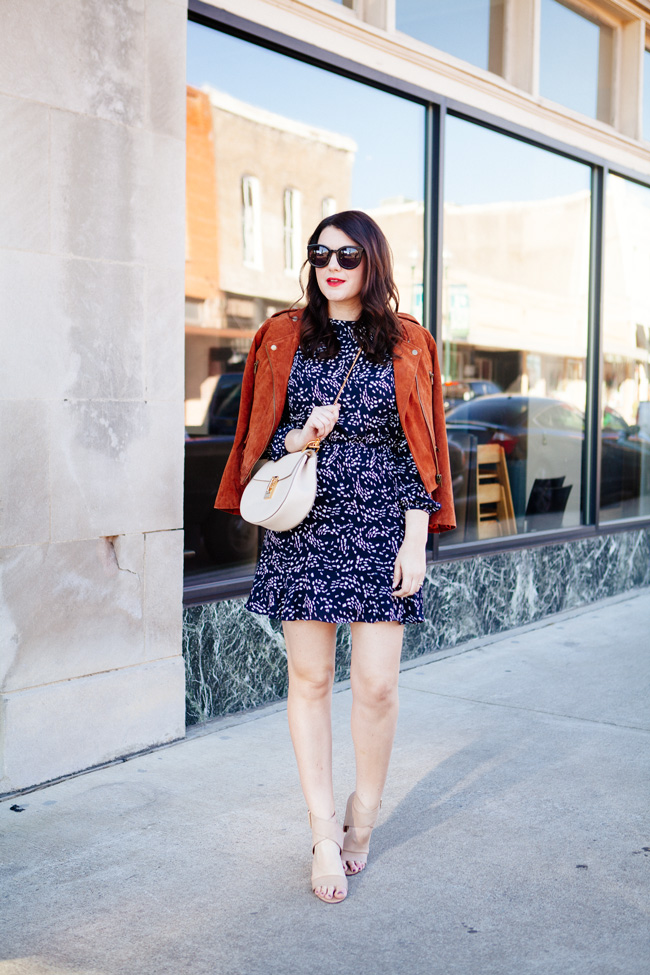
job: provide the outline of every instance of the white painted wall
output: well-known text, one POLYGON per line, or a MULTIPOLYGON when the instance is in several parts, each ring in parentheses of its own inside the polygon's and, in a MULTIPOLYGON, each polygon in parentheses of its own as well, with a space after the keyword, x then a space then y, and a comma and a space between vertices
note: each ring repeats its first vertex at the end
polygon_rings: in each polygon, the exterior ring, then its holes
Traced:
POLYGON ((186 3, 182 0, 25 0, 2 3, 0 45, 0 462, 0 794, 39 783, 184 734, 184 676, 181 652, 182 562, 185 63, 186 3))

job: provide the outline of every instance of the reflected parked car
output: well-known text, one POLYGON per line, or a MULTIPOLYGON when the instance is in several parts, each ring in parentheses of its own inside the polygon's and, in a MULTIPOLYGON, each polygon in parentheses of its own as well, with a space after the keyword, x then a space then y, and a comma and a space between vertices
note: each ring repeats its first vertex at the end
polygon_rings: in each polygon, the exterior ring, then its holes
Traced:
MULTIPOLYGON (((475 514, 475 494, 476 446, 483 444, 499 444, 504 450, 518 530, 567 526, 580 524, 583 443, 584 439, 584 414, 571 404, 549 398, 502 394, 481 396, 459 405, 447 412, 446 421, 449 440, 463 454, 467 476, 457 497, 467 528, 475 514)), ((650 461, 650 442, 640 436, 638 427, 628 425, 620 415, 606 408, 602 433, 601 505, 605 507, 618 505, 640 496, 642 470, 647 469, 650 461)))
POLYGON ((445 412, 462 402, 466 402, 478 397, 502 392, 501 387, 492 381, 484 380, 468 380, 464 381, 449 381, 443 384, 443 397, 445 412))
POLYGON ((208 412, 208 435, 186 435, 185 450, 185 478, 184 511, 185 550, 190 561, 188 568, 207 569, 212 564, 247 564, 256 560, 261 532, 257 527, 246 522, 239 515, 232 515, 214 508, 216 494, 234 439, 241 397, 242 373, 228 373, 220 376, 214 390, 208 412))
POLYGON ((234 438, 239 411, 243 373, 227 373, 220 376, 215 387, 208 412, 208 434, 213 435, 230 435, 234 438))

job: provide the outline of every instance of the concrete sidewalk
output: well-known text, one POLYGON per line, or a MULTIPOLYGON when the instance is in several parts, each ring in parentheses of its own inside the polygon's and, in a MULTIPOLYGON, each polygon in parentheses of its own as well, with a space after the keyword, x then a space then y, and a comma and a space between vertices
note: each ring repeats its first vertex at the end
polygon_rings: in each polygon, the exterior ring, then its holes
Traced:
MULTIPOLYGON (((644 590, 554 618, 406 670, 402 674, 400 725, 380 824, 374 833, 368 870, 351 881, 347 902, 334 906, 320 904, 309 891, 309 831, 282 707, 270 708, 251 719, 217 723, 180 743, 0 804, 1 879, 0 975, 264 975, 353 972, 358 975, 646 975, 650 953, 649 897, 650 855, 648 748, 649 736, 650 590, 644 590), (17 800, 24 812, 9 810, 17 800)), ((353 782, 353 758, 348 729, 351 693, 346 688, 334 696, 336 784, 340 811, 353 782)))

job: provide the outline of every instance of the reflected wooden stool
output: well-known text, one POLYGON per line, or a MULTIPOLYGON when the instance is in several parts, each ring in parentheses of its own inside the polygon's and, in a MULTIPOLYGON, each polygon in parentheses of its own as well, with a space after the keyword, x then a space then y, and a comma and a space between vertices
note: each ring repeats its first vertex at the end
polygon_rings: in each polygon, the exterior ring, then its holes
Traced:
POLYGON ((482 539, 517 534, 517 529, 505 456, 503 448, 496 443, 477 446, 477 536, 482 539))

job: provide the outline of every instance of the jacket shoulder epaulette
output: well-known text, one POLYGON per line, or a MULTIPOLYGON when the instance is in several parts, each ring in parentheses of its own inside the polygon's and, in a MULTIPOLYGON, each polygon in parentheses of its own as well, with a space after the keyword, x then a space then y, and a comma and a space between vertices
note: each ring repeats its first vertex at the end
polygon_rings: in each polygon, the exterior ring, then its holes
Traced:
POLYGON ((300 310, 290 309, 285 309, 275 313, 264 321, 255 332, 254 343, 258 348, 268 331, 278 329, 283 330, 286 326, 295 329, 300 318, 300 310))
POLYGON ((416 325, 420 325, 419 321, 413 316, 408 313, 402 312, 398 312, 398 317, 403 320, 416 325))
POLYGON ((404 327, 405 335, 409 341, 421 342, 423 340, 430 347, 435 347, 435 340, 429 331, 419 322, 412 316, 406 314, 400 313, 400 318, 404 327))

